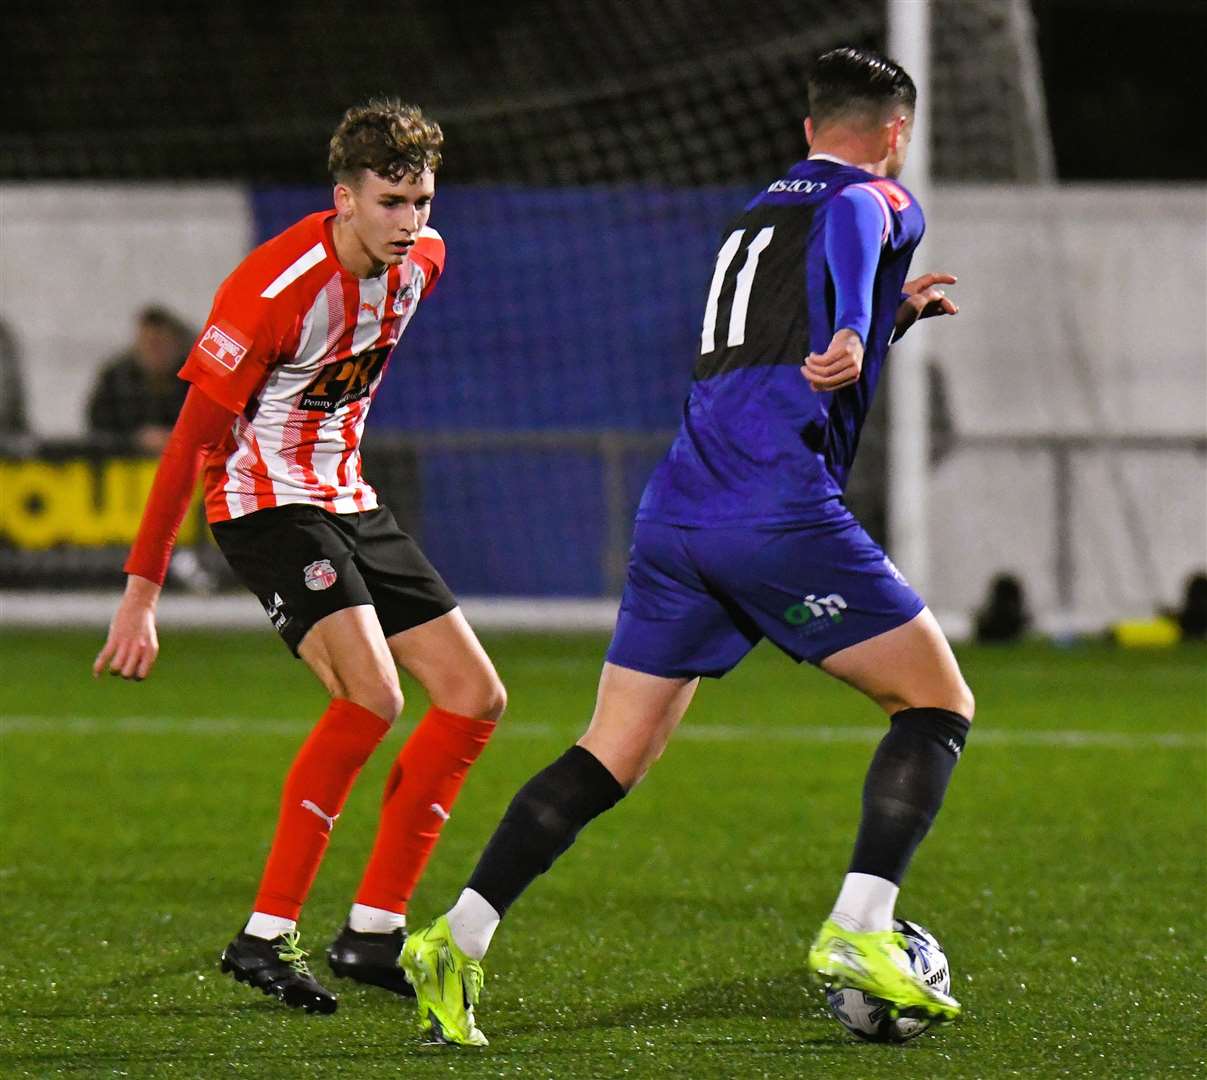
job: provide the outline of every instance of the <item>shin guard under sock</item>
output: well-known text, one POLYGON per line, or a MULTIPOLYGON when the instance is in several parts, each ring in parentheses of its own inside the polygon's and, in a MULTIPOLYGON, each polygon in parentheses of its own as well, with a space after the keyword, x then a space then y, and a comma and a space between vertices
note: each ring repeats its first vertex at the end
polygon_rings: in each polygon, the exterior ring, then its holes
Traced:
POLYGON ((890 730, 879 744, 866 777, 862 798, 862 816, 849 872, 872 875, 899 884, 914 854, 940 808, 955 764, 959 760, 970 725, 968 720, 953 711, 936 708, 910 708, 892 715, 890 730))
POLYGON ((626 791, 594 754, 576 745, 526 783, 514 797, 466 886, 481 895, 501 916, 530 883, 553 864, 557 857, 570 847, 579 831, 591 820, 617 803, 626 791))

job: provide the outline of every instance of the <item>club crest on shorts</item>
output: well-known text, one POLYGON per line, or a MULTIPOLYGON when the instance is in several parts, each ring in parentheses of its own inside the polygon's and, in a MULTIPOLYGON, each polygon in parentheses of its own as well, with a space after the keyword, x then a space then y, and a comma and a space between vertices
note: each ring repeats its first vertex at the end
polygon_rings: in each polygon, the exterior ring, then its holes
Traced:
POLYGON ((322 559, 311 563, 304 568, 304 581, 307 588, 313 591, 322 591, 332 586, 337 581, 337 573, 329 559, 322 559))

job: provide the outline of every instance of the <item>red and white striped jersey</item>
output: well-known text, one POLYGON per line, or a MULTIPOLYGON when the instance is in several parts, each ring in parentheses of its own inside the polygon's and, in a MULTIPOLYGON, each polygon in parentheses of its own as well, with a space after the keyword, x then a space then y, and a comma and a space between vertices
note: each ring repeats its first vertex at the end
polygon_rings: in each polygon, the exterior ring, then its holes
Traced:
POLYGON ((345 270, 336 257, 331 232, 334 210, 310 215, 250 253, 219 288, 205 328, 192 349, 180 374, 217 402, 239 415, 221 447, 207 457, 204 471, 207 518, 212 522, 231 519, 274 506, 303 503, 341 514, 376 508, 376 492, 362 478, 359 445, 371 401, 383 375, 390 353, 415 312, 419 300, 429 294, 444 267, 445 248, 436 230, 423 227, 406 261, 373 278, 359 279, 345 270))

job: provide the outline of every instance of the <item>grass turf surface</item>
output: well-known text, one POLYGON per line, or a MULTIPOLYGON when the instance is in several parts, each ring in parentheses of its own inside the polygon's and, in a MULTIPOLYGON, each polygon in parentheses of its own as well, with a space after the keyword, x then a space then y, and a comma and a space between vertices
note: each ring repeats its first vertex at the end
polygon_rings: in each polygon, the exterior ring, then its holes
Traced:
MULTIPOLYGON (((2 633, 0 915, 0 1076, 152 1076, 797 1077, 1145 1077, 1207 1073, 1203 1029, 1207 806, 1207 654, 1202 648, 1142 654, 1101 648, 966 650, 960 656, 979 701, 978 719, 939 822, 915 861, 898 909, 935 929, 948 950, 965 1018, 900 1048, 857 1044, 833 1021, 803 972, 805 950, 841 879, 857 819, 859 785, 882 721, 858 695, 761 647, 725 681, 704 684, 679 736, 642 787, 584 833, 576 847, 514 907, 491 952, 479 1020, 493 1044, 479 1053, 418 1046, 410 1002, 337 981, 341 1007, 334 1017, 303 1016, 219 975, 216 955, 244 919, 267 846, 286 763, 324 703, 317 685, 269 634, 167 634, 158 670, 142 685, 87 678, 97 633, 2 633)), ((422 921, 452 902, 514 789, 575 739, 590 712, 603 639, 526 635, 485 639, 511 692, 511 712, 468 782, 411 908, 422 921)), ((423 704, 415 690, 403 720, 365 770, 344 811, 301 925, 316 958, 343 918, 372 839, 377 801, 389 762, 423 704)))

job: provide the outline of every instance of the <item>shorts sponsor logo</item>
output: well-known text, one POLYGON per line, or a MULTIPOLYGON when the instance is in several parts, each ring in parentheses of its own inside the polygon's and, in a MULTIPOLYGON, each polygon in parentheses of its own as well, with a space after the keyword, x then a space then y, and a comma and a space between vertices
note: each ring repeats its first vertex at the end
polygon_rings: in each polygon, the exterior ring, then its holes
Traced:
POLYGON ((234 371, 248 351, 248 347, 227 331, 214 324, 207 328, 197 344, 199 349, 229 371, 234 371))
POLYGON ((337 573, 329 559, 322 559, 307 565, 304 569, 304 581, 307 588, 313 591, 321 591, 331 587, 337 581, 337 573))
POLYGON ((840 623, 843 618, 842 612, 848 607, 846 600, 835 592, 821 598, 811 593, 784 611, 783 618, 791 625, 804 628, 804 633, 814 633, 832 624, 840 623))

